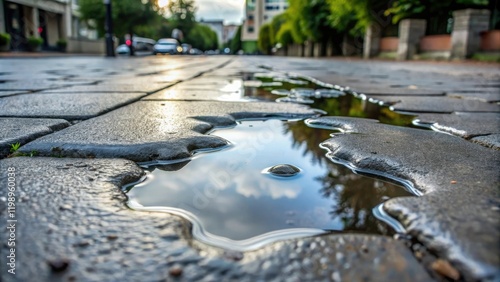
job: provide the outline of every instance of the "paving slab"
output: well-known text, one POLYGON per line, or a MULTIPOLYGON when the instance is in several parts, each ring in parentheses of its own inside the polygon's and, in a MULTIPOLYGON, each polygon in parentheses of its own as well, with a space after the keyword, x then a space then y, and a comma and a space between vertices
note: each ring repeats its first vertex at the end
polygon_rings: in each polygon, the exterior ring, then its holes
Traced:
POLYGON ((456 97, 460 98, 467 99, 477 100, 490 103, 499 102, 500 102, 500 90, 497 92, 476 92, 470 93, 472 92, 463 93, 459 93, 453 92, 447 93, 447 96, 452 97, 456 97))
MULTIPOLYGON (((0 160, 1 175, 0 182, 6 186, 8 169, 14 170, 16 181, 15 197, 16 241, 16 276, 7 272, 9 266, 3 262, 0 267, 2 281, 30 281, 34 277, 39 281, 144 281, 145 277, 149 281, 181 280, 186 281, 281 281, 284 276, 300 280, 330 280, 341 279, 361 281, 429 281, 430 277, 405 246, 400 242, 388 237, 361 235, 333 235, 278 242, 253 252, 239 253, 217 249, 194 242, 189 232, 190 223, 179 217, 165 213, 135 211, 125 207, 126 196, 120 190, 123 185, 138 180, 144 173, 133 162, 117 159, 82 159, 30 158, 23 157, 0 160)), ((0 213, 4 219, 7 215, 7 189, 0 189, 0 213)), ((3 243, 0 251, 1 257, 6 257, 11 250, 3 243)), ((0 232, 1 242, 7 242, 9 232, 0 232)), ((8 224, 5 220, 0 222, 1 230, 6 230, 8 224)))
POLYGON ((1 91, 0 89, 0 97, 10 96, 20 94, 25 94, 30 92, 24 91, 1 91))
POLYGON ((359 83, 355 83, 349 88, 353 91, 358 93, 362 93, 368 95, 373 95, 396 96, 445 96, 445 91, 440 91, 428 89, 421 89, 415 86, 413 87, 404 87, 403 85, 400 87, 392 87, 390 86, 386 87, 382 87, 375 85, 359 85, 359 83))
POLYGON ((315 115, 315 111, 303 106, 272 103, 192 102, 168 101, 163 102, 141 101, 116 110, 97 118, 81 122, 69 128, 39 139, 22 147, 21 151, 30 151, 34 150, 45 156, 57 155, 75 157, 118 157, 138 161, 166 160, 186 158, 191 156, 191 152, 198 149, 214 149, 227 145, 227 141, 218 137, 203 134, 217 126, 234 126, 237 119, 252 118, 303 118, 315 115))
POLYGON ((434 130, 451 134, 468 139, 478 135, 484 135, 496 133, 500 133, 500 113, 471 113, 458 112, 450 114, 419 114, 417 118, 414 122, 429 126, 434 130))
POLYGON ((55 88, 67 87, 73 85, 79 85, 79 86, 88 84, 92 84, 94 81, 89 82, 71 81, 59 80, 37 79, 30 79, 28 80, 18 80, 4 83, 0 83, 0 91, 37 91, 50 89, 55 88))
POLYGON ((143 84, 102 84, 94 85, 78 86, 68 87, 43 91, 42 93, 101 93, 152 93, 168 87, 174 83, 145 83, 143 84))
POLYGON ((438 254, 438 256, 447 258, 461 273, 462 277, 465 281, 500 281, 500 259, 496 251, 500 243, 499 219, 500 215, 500 194, 498 190, 498 184, 492 184, 490 188, 467 187, 467 189, 446 190, 428 194, 419 198, 403 198, 391 199, 384 204, 384 209, 391 215, 398 219, 405 227, 409 234, 438 254))
POLYGON ((500 134, 496 133, 497 134, 491 134, 483 136, 478 136, 470 139, 473 142, 493 149, 500 150, 500 134))
POLYGON ((404 97, 400 96, 387 98, 379 95, 369 96, 370 97, 391 104, 391 110, 406 112, 435 113, 469 112, 500 112, 500 105, 492 104, 476 100, 454 98, 450 97, 427 97, 424 99, 416 97, 404 97))
POLYGON ((205 89, 187 89, 169 88, 145 97, 141 100, 182 100, 186 101, 207 100, 207 101, 214 100, 242 100, 242 91, 225 92, 217 90, 205 89), (232 99, 230 98, 235 97, 232 99))
POLYGON ((374 120, 347 118, 322 117, 310 120, 313 125, 339 129, 346 133, 336 135, 322 144, 332 158, 343 163, 368 173, 377 173, 387 178, 395 178, 421 192, 424 196, 412 199, 401 198, 388 201, 383 205, 386 211, 398 218, 408 232, 441 257, 448 260, 459 269, 463 276, 473 280, 499 278, 500 260, 496 252, 491 251, 500 244, 500 231, 498 223, 500 201, 498 187, 500 183, 500 174, 498 170, 500 158, 500 152, 482 147, 457 137, 432 131, 398 127, 381 124, 374 120))
POLYGON ((27 94, 8 97, 0 98, 0 117, 7 117, 54 118, 59 118, 71 120, 79 120, 91 118, 137 100, 145 95, 144 93, 80 93, 64 94, 60 93, 44 94, 35 93, 37 94, 27 94))
POLYGON ((246 254, 243 260, 243 271, 250 273, 259 273, 265 281, 354 281, 433 281, 426 272, 415 264, 413 255, 398 241, 388 237, 347 234, 343 235, 331 235, 280 242, 246 254))
POLYGON ((0 158, 7 156, 10 152, 10 145, 12 144, 19 143, 23 145, 39 137, 64 128, 70 125, 66 120, 58 119, 39 119, 17 118, 0 118, 0 158))

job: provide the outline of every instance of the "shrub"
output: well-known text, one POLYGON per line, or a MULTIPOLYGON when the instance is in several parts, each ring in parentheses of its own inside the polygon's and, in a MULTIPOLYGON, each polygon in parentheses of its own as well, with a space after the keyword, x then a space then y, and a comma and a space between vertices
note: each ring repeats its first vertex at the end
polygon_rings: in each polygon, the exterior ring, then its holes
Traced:
POLYGON ((0 33, 0 46, 6 46, 10 44, 11 37, 10 34, 6 33, 0 33))

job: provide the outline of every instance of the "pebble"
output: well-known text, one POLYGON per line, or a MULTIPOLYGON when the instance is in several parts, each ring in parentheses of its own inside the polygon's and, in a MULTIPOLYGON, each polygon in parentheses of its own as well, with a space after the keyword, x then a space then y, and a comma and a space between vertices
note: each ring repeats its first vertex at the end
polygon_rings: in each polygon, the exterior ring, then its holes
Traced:
POLYGON ((281 177, 290 177, 295 175, 299 173, 300 171, 301 170, 297 167, 289 164, 279 164, 281 165, 276 165, 268 169, 268 172, 273 175, 281 177))
POLYGON ((182 275, 183 271, 183 269, 179 266, 174 266, 169 269, 169 275, 174 277, 178 277, 182 275))
POLYGON ((57 259, 55 260, 50 260, 47 262, 53 272, 62 272, 66 270, 70 264, 69 260, 65 259, 57 259))
POLYGON ((446 260, 438 259, 431 264, 431 268, 438 273, 454 280, 458 280, 460 277, 460 273, 447 261, 446 260))

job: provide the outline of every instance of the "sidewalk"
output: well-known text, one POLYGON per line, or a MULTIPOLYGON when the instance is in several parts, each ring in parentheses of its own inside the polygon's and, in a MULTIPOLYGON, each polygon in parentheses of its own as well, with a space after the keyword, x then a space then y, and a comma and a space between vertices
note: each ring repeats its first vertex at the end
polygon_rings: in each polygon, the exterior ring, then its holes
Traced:
MULTIPOLYGON (((166 279, 188 281, 280 281, 286 279, 301 281, 323 280, 338 281, 494 281, 500 279, 500 259, 497 252, 500 241, 499 155, 500 151, 500 71, 495 64, 364 61, 360 60, 238 56, 150 56, 132 60, 59 54, 65 61, 43 54, 36 60, 7 57, 0 53, 2 68, 0 72, 0 181, 4 187, 16 187, 12 195, 8 189, 0 189, 0 231, 15 224, 15 231, 0 232, 2 246, 0 256, 5 258, 12 254, 9 238, 15 237, 15 276, 8 272, 13 265, 1 264, 1 281, 29 281, 36 276, 38 281, 71 280, 110 281, 157 281, 166 279), (134 210, 127 207, 123 186, 140 180, 146 172, 136 163, 190 158, 194 150, 220 149, 227 145, 226 139, 206 134, 215 128, 233 126, 241 119, 269 119, 292 120, 307 118, 312 135, 318 127, 342 133, 320 140, 330 159, 360 172, 398 181, 411 187, 419 197, 395 197, 384 202, 381 211, 396 220, 404 231, 400 234, 369 234, 344 230, 318 236, 280 240, 249 251, 224 250, 200 242, 192 232, 194 224, 179 216, 167 213, 134 210), (292 84, 303 77, 318 84, 362 99, 347 100, 357 112, 342 116, 321 116, 307 105, 250 100, 242 93, 253 85, 281 81, 292 84), (374 111, 399 122, 399 111, 415 117, 412 124, 391 125, 371 119, 374 111), (10 150, 14 143, 20 143, 20 149, 12 157, 10 150), (372 108, 381 103, 392 108, 372 108), (256 72, 263 80, 257 81, 256 72), (18 221, 7 221, 8 216, 18 221)), ((268 99, 281 98, 266 93, 268 99)), ((326 104, 332 99, 319 100, 326 104)))

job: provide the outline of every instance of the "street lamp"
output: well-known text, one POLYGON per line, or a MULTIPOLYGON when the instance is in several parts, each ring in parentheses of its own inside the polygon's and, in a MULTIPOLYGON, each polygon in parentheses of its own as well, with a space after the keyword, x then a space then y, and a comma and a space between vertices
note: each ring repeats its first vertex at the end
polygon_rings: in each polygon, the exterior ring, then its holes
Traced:
POLYGON ((106 56, 109 57, 115 57, 114 50, 113 38, 112 19, 111 4, 111 0, 103 0, 104 5, 105 3, 106 9, 105 30, 106 50, 106 56))

